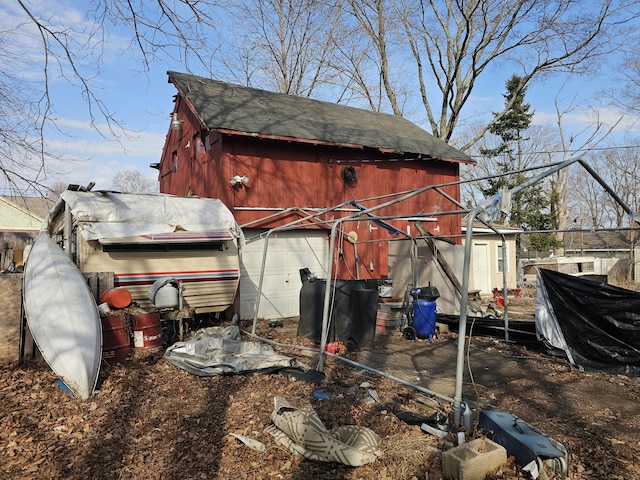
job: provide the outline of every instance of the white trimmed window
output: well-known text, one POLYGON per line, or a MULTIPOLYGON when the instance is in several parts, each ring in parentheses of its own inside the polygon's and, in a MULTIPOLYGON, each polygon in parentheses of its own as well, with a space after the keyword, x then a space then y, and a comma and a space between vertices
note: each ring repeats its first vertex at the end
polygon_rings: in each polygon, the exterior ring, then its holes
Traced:
POLYGON ((497 244, 497 269, 498 273, 507 272, 509 271, 508 256, 508 244, 505 244, 504 250, 502 244, 497 244))

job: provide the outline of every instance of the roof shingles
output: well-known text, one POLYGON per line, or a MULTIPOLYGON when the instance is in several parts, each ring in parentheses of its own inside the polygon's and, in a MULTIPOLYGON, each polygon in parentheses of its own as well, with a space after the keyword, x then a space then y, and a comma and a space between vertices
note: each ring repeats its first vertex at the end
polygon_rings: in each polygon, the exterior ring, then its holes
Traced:
POLYGON ((474 163, 470 157, 420 128, 402 117, 300 97, 234 85, 201 77, 169 71, 169 79, 190 102, 207 128, 213 130, 231 130, 243 133, 297 139, 342 145, 361 145, 366 147, 392 151, 401 154, 411 154, 467 163, 474 163))

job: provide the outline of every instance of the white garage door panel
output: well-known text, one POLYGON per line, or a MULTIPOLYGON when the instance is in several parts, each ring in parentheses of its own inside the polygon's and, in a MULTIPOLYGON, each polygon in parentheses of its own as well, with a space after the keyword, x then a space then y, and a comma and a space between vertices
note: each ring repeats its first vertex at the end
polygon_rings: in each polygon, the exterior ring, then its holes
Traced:
MULTIPOLYGON (((301 285, 299 269, 308 268, 320 277, 325 277, 326 270, 323 266, 325 262, 328 248, 327 233, 320 231, 294 231, 292 232, 281 232, 269 239, 269 243, 262 288, 262 296, 260 302, 259 318, 274 319, 299 315, 299 294, 301 285)), ((264 250, 264 239, 260 239, 247 244, 243 250, 242 256, 240 290, 240 318, 253 318, 254 314, 264 250)), ((251 238, 259 233, 255 231, 245 231, 246 238, 251 238)))

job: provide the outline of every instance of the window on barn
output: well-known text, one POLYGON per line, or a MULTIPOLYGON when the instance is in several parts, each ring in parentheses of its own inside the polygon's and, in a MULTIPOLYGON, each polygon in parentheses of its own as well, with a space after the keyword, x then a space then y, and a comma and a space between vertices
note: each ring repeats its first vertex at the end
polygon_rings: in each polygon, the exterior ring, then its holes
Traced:
POLYGON ((208 151, 211 149, 210 140, 210 135, 208 131, 203 129, 201 133, 202 137, 202 141, 204 146, 204 151, 208 151))
POLYGON ((195 134, 192 141, 193 147, 193 159, 195 160, 200 155, 202 146, 200 135, 201 134, 195 134))

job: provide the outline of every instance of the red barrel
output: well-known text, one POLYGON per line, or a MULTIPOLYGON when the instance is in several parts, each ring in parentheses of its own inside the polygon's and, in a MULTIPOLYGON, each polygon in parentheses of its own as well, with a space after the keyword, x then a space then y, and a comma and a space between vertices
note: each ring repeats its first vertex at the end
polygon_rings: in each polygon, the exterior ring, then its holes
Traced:
POLYGON ((106 316, 101 318, 103 338, 102 359, 109 364, 117 363, 125 360, 131 352, 131 343, 127 326, 125 319, 114 316, 106 316))
POLYGON ((112 308, 120 309, 128 307, 132 303, 132 298, 131 293, 127 289, 120 287, 105 290, 101 296, 101 302, 106 303, 112 308))
POLYGON ((389 319, 389 312, 382 312, 378 309, 376 319, 375 335, 382 335, 386 334, 386 325, 389 319))
POLYGON ((135 315, 133 319, 134 343, 135 349, 144 349, 160 347, 162 346, 162 337, 160 317, 159 312, 150 312, 147 313, 135 315))

